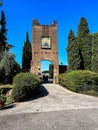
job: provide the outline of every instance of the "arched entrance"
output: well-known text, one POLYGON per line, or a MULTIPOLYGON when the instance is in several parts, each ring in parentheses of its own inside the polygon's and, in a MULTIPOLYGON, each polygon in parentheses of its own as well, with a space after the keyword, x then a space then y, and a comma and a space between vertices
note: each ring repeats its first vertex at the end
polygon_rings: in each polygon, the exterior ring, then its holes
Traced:
POLYGON ((42 60, 40 61, 41 67, 41 73, 39 73, 39 74, 41 78, 43 83, 44 82, 45 84, 45 82, 48 83, 53 83, 53 79, 54 69, 53 65, 54 66, 52 62, 49 60, 42 60))
POLYGON ((58 76, 59 72, 58 61, 58 48, 57 31, 57 23, 55 22, 54 21, 52 25, 42 25, 38 22, 39 21, 35 19, 33 22, 33 31, 32 36, 33 34, 32 38, 33 36, 32 43, 32 54, 31 69, 31 73, 33 73, 37 74, 41 73, 41 66, 40 61, 45 60, 51 61, 53 64, 54 65, 53 80, 54 83, 58 83, 58 76))

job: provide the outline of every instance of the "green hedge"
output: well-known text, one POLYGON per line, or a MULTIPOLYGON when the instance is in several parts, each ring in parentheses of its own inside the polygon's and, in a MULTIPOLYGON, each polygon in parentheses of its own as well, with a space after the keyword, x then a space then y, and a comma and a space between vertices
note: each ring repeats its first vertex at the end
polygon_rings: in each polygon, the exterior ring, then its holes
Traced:
POLYGON ((40 86, 41 82, 38 76, 34 74, 26 73, 21 73, 17 75, 14 77, 13 85, 14 87, 13 86, 12 96, 15 102, 16 101, 24 101, 38 93, 39 91, 40 86))
POLYGON ((98 74, 90 71, 88 70, 77 70, 73 71, 69 71, 63 74, 59 75, 59 84, 60 84, 65 87, 71 90, 71 91, 80 92, 90 91, 91 90, 98 91, 98 74))

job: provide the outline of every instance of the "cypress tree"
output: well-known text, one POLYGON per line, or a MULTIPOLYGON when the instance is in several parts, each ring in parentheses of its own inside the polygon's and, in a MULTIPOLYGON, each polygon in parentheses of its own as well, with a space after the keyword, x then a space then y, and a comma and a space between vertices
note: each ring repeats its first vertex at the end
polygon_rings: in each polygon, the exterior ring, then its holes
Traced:
POLYGON ((98 33, 96 33, 92 35, 92 71, 97 72, 98 72, 98 33))
POLYGON ((28 31, 26 34, 26 42, 25 40, 23 48, 22 61, 22 69, 26 70, 30 69, 30 65, 32 57, 32 53, 31 44, 29 40, 28 31))
POLYGON ((78 49, 77 39, 74 34, 72 30, 70 30, 70 32, 68 36, 68 45, 67 49, 68 59, 68 63, 69 67, 68 65, 69 70, 75 70, 80 69, 80 62, 81 62, 79 48, 78 49))
POLYGON ((7 48, 7 41, 6 43, 7 39, 6 34, 7 33, 6 24, 6 20, 4 12, 2 10, 1 14, 1 18, 0 23, 1 27, 0 32, 0 46, 2 51, 4 52, 7 48))
POLYGON ((85 18, 83 16, 80 20, 80 22, 78 26, 78 43, 81 54, 82 60, 81 64, 82 62, 81 66, 82 68, 80 69, 84 69, 91 70, 91 64, 92 50, 92 46, 91 39, 89 31, 88 24, 85 18))
POLYGON ((7 43, 7 39, 6 34, 7 34, 6 23, 6 18, 4 13, 2 10, 1 14, 0 25, 0 56, 4 55, 3 54, 3 52, 7 51, 11 48, 13 47, 13 46, 7 43))

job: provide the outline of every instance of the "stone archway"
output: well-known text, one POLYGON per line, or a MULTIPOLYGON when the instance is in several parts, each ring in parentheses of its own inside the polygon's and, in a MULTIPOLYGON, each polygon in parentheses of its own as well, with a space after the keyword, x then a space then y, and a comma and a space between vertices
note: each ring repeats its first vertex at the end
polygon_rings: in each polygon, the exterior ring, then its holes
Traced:
MULTIPOLYGON (((52 60, 48 58, 46 59, 47 58, 43 58, 39 60, 41 61, 45 60, 46 61, 50 61, 54 67, 53 68, 53 83, 58 83, 58 64, 54 61, 52 61, 52 60)), ((39 71, 40 69, 39 74, 41 71, 41 65, 40 67, 39 71)), ((40 63, 39 62, 39 64, 40 64, 40 63)))
POLYGON ((41 70, 40 61, 44 59, 46 60, 50 60, 54 65, 54 76, 53 81, 54 83, 58 83, 58 76, 59 72, 58 61, 58 48, 57 33, 57 23, 55 22, 54 21, 52 25, 42 25, 38 22, 39 21, 35 19, 33 22, 33 31, 32 36, 33 34, 32 38, 33 36, 32 43, 33 41, 32 46, 32 54, 31 69, 31 73, 35 73, 36 74, 40 73, 41 70))
POLYGON ((45 59, 43 59, 40 61, 41 69, 41 73, 38 74, 42 76, 45 75, 46 75, 50 78, 48 79, 52 79, 48 81, 52 82, 53 81, 54 67, 54 65, 52 61, 48 59, 49 60, 45 59))

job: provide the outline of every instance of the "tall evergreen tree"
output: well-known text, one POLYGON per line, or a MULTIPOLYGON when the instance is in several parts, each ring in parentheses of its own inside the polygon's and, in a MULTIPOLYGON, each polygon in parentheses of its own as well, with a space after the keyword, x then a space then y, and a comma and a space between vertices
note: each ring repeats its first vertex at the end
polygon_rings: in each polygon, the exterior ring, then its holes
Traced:
POLYGON ((6 47, 7 43, 6 41, 7 41, 6 33, 7 34, 6 24, 6 20, 4 12, 2 10, 1 14, 1 18, 0 22, 1 26, 0 33, 0 46, 2 51, 5 51, 7 49, 7 45, 6 47))
POLYGON ((7 51, 11 48, 13 47, 13 46, 7 43, 7 39, 6 35, 7 33, 6 24, 6 20, 4 12, 2 10, 1 14, 0 25, 0 56, 2 56, 3 52, 7 51))
POLYGON ((87 21, 86 20, 83 16, 80 20, 80 22, 78 26, 78 43, 81 54, 81 57, 83 57, 83 62, 80 63, 82 63, 81 66, 82 68, 80 69, 84 69, 91 70, 91 64, 92 50, 92 44, 90 35, 87 21))
POLYGON ((97 72, 98 72, 98 33, 96 33, 92 35, 92 71, 97 72))
POLYGON ((31 44, 29 40, 28 31, 26 34, 26 42, 25 40, 23 48, 22 61, 22 67, 25 71, 26 70, 30 69, 30 65, 32 57, 32 53, 31 44))
POLYGON ((68 63, 69 67, 68 65, 69 70, 75 70, 80 69, 80 65, 81 61, 80 57, 80 53, 77 42, 77 39, 74 34, 72 30, 70 30, 70 32, 68 36, 68 45, 67 49, 68 59, 68 63))

